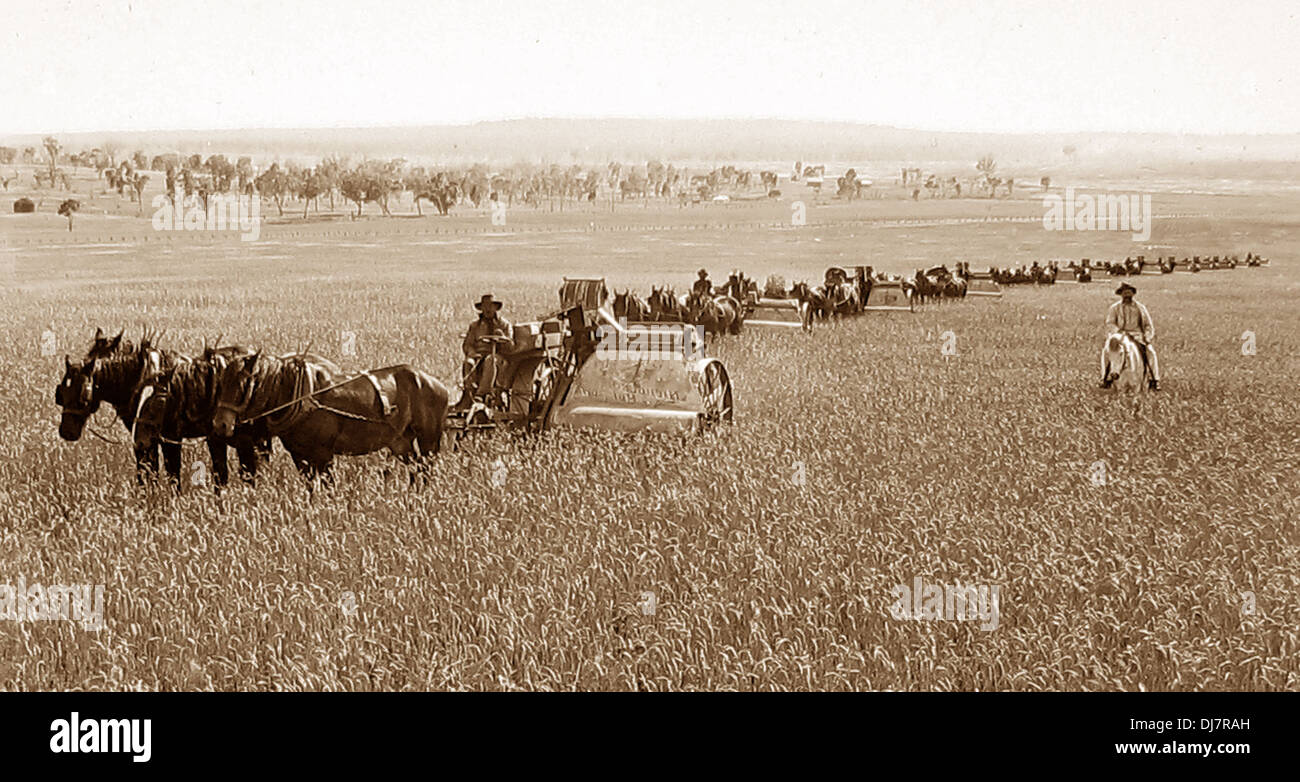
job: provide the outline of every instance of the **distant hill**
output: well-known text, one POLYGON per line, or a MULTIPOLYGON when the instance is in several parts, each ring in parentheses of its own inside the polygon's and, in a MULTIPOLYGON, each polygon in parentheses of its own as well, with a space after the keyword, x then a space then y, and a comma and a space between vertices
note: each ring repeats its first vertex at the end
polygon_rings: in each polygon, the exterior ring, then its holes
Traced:
MULTIPOLYGON (((237 155, 250 154, 260 159, 313 160, 334 153, 375 158, 404 157, 413 163, 450 165, 478 162, 497 165, 515 162, 600 164, 606 161, 642 162, 653 159, 682 163, 783 163, 786 169, 795 160, 820 163, 871 161, 973 161, 983 154, 993 154, 1002 165, 1109 168, 1182 162, 1283 161, 1300 164, 1300 134, 1241 136, 1100 133, 1012 134, 937 132, 852 123, 773 120, 553 119, 519 119, 453 126, 129 132, 56 134, 69 151, 114 144, 121 150, 237 155)), ((40 136, 13 136, 0 140, 4 146, 39 146, 40 136)))

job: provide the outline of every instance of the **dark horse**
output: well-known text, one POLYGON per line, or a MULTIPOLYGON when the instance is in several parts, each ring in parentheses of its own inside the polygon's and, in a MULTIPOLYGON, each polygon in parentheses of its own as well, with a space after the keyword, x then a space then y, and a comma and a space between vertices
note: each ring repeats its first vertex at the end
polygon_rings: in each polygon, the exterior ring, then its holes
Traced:
POLYGON ((821 298, 824 317, 831 318, 839 318, 859 312, 861 308, 858 291, 851 282, 838 280, 827 280, 825 284, 817 290, 821 298))
POLYGON ((304 477, 331 482, 331 469, 335 455, 362 455, 385 448, 410 465, 439 452, 448 406, 449 391, 438 379, 404 364, 340 379, 330 367, 304 356, 284 358, 255 354, 229 361, 216 377, 216 409, 212 419, 213 432, 222 437, 233 437, 237 425, 264 420, 270 435, 278 436, 304 477))
POLYGON ((653 321, 660 322, 682 322, 685 318, 685 310, 682 302, 676 295, 672 289, 666 287, 653 287, 648 302, 650 309, 650 316, 653 321))
POLYGON ((756 303, 759 297, 759 288, 755 281, 745 276, 743 272, 736 271, 729 276, 728 280, 722 287, 722 293, 730 296, 740 303, 756 303))
POLYGON ((937 281, 922 270, 916 269, 914 274, 910 281, 911 286, 915 292, 916 301, 923 304, 933 299, 938 299, 942 294, 942 288, 937 281))
POLYGON ((942 299, 947 298, 962 298, 966 295, 968 286, 964 277, 949 270, 946 265, 939 265, 926 270, 922 275, 928 280, 936 298, 942 299))
POLYGON ((814 316, 825 319, 825 308, 824 301, 819 294, 815 291, 804 281, 799 281, 792 286, 791 293, 792 297, 797 300, 802 327, 806 330, 810 330, 813 325, 814 316))
POLYGON ((628 322, 644 322, 650 320, 651 314, 651 307, 638 295, 626 290, 621 293, 616 293, 613 302, 613 313, 616 318, 621 318, 628 322))
POLYGON ((730 296, 711 297, 693 292, 687 301, 687 322, 693 325, 703 326, 706 334, 739 334, 741 330, 742 318, 740 303, 730 296))
POLYGON ((943 286, 943 295, 950 298, 965 298, 968 292, 969 285, 966 277, 962 274, 960 269, 954 272, 943 267, 945 274, 943 286))
POLYGON ((180 359, 176 364, 144 382, 137 395, 133 440, 137 452, 154 447, 158 444, 178 445, 186 438, 205 437, 212 464, 215 488, 220 489, 229 483, 228 447, 235 447, 240 466, 239 478, 253 484, 259 463, 271 456, 271 439, 264 420, 237 427, 231 438, 220 437, 213 432, 212 421, 216 403, 216 379, 227 363, 251 354, 250 350, 236 346, 218 348, 206 348, 200 359, 180 359))
MULTIPOLYGON (((134 421, 135 409, 132 403, 139 384, 155 373, 174 366, 180 357, 177 353, 160 351, 152 347, 150 335, 145 334, 139 344, 123 340, 123 331, 110 339, 98 328, 92 344, 82 361, 74 362, 65 355, 65 371, 55 393, 55 402, 62 410, 59 431, 61 439, 74 442, 79 440, 88 419, 96 413, 102 403, 108 402, 130 432, 134 421)), ((137 482, 143 484, 146 474, 157 474, 159 448, 157 443, 135 450, 137 482)), ((181 467, 181 449, 179 444, 163 443, 161 447, 165 469, 172 478, 178 480, 181 467)))

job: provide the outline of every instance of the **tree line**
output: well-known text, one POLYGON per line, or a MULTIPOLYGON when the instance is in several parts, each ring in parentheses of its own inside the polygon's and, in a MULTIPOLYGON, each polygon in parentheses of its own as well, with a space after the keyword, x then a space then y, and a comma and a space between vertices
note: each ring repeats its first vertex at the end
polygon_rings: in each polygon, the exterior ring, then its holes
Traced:
MULTIPOLYGON (((274 162, 261 170, 247 154, 232 161, 223 154, 208 155, 169 153, 147 156, 142 149, 125 153, 113 144, 66 154, 55 137, 45 137, 43 168, 35 174, 37 186, 71 188, 61 163, 94 169, 110 189, 140 204, 150 176, 145 171, 164 172, 166 197, 200 203, 206 211, 212 196, 231 194, 261 198, 274 204, 282 217, 289 202, 300 202, 304 219, 325 200, 333 212, 338 202, 350 204, 359 218, 368 204, 391 216, 390 204, 408 193, 421 217, 426 201, 441 216, 460 203, 478 208, 491 201, 562 210, 574 202, 675 199, 684 205, 731 193, 748 193, 758 188, 763 195, 778 196, 779 175, 774 170, 753 171, 726 164, 698 174, 654 159, 643 164, 611 162, 603 166, 515 164, 493 171, 483 164, 442 168, 411 165, 403 158, 352 161, 341 155, 328 156, 314 165, 274 162)), ((852 168, 834 181, 833 194, 844 201, 862 197, 870 185, 852 168)), ((788 178, 821 193, 825 166, 796 162, 788 178)), ((1012 181, 994 177, 996 165, 988 154, 975 165, 991 195, 1003 183, 1010 192, 1012 181)), ((0 162, 36 161, 36 148, 0 147, 0 162)), ((904 168, 902 185, 908 185, 913 170, 904 168)), ((938 186, 932 174, 925 183, 928 190, 938 186)))

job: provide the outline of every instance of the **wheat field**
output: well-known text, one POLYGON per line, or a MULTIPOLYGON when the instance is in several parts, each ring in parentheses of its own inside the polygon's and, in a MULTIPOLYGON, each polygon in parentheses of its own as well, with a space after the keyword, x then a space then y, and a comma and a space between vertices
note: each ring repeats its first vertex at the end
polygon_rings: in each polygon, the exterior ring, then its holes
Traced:
MULTIPOLYGON (((407 361, 450 382, 473 299, 492 291, 517 321, 553 310, 562 276, 602 275, 616 288, 688 283, 697 267, 817 281, 826 265, 867 263, 892 272, 966 259, 975 269, 1051 258, 1114 258, 1140 252, 1126 234, 1051 234, 1032 222, 942 223, 943 218, 1041 214, 1036 202, 816 205, 804 229, 776 228, 788 204, 616 214, 521 214, 510 232, 470 232, 487 217, 295 222, 268 226, 259 241, 149 236, 147 218, 86 217, 71 236, 59 218, 3 222, 15 267, 0 313, 0 581, 105 585, 105 629, 91 633, 69 623, 7 622, 0 636, 0 688, 15 690, 839 689, 942 690, 1279 690, 1300 688, 1300 429, 1296 413, 1300 333, 1295 206, 1274 198, 1182 197, 1160 211, 1204 215, 1158 222, 1146 255, 1263 251, 1271 267, 1135 279, 1155 321, 1166 390, 1131 402, 1096 390, 1100 334, 1113 283, 1010 288, 1001 300, 973 299, 907 314, 870 315, 803 333, 748 332, 712 345, 736 384, 735 425, 695 438, 556 431, 534 441, 492 436, 436 457, 433 485, 415 491, 385 471, 383 457, 340 460, 338 487, 310 496, 280 446, 260 485, 221 494, 186 480, 182 494, 134 486, 129 448, 93 439, 59 441, 53 395, 65 354, 82 355, 96 327, 137 339, 143 325, 166 330, 165 345, 196 354, 207 337, 283 351, 310 346, 352 370, 407 361), (891 589, 916 579, 1001 586, 1001 622, 989 632, 970 622, 901 621, 890 615, 891 589), (869 220, 900 215, 937 224, 880 227, 869 220), (342 330, 356 334, 356 356, 339 355, 342 330), (57 336, 56 355, 41 351, 44 330, 57 336), (1242 354, 1244 331, 1256 335, 1257 353, 1242 354), (957 355, 939 350, 950 331, 957 355)), ((184 475, 202 481, 206 452, 198 442, 186 445, 184 475)), ((92 425, 118 440, 127 434, 106 408, 92 425)))

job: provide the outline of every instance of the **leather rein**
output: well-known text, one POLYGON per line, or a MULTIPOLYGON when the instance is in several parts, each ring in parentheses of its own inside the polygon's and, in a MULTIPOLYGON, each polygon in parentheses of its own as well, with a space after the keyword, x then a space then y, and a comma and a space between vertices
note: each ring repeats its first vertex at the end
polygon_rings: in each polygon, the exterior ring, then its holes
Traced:
MULTIPOLYGON (((383 403, 383 397, 377 381, 369 371, 358 374, 320 389, 313 389, 313 374, 304 361, 299 363, 294 386, 294 398, 256 415, 239 418, 238 424, 247 424, 298 405, 298 410, 291 410, 279 421, 269 422, 272 427, 283 430, 309 412, 309 407, 326 411, 339 416, 370 423, 390 425, 386 420, 339 409, 316 401, 317 396, 364 378, 370 379, 383 403)), ((228 410, 238 415, 249 404, 256 389, 256 376, 251 379, 249 388, 239 403, 217 402, 217 410, 228 410)))

